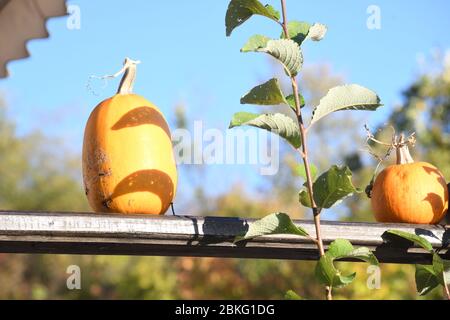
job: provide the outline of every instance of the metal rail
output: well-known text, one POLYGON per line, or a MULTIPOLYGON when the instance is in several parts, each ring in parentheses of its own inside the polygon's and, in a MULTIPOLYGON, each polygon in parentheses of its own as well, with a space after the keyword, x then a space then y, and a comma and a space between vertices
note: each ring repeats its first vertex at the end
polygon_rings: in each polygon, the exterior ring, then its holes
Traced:
MULTIPOLYGON (((198 256, 244 258, 315 260, 319 257, 314 244, 306 238, 289 235, 277 235, 265 236, 237 244, 233 244, 234 236, 244 234, 253 219, 223 217, 126 215, 60 212, 22 212, 0 211, 0 252, 7 253, 87 254, 108 255, 198 256)), ((367 246, 373 251, 381 262, 400 263, 430 263, 430 254, 406 241, 394 236, 386 237, 385 230, 396 229, 415 233, 426 237, 443 257, 450 258, 450 252, 448 248, 450 232, 445 226, 340 222, 323 221, 322 226, 323 239, 326 245, 338 238, 344 238, 350 240, 354 246, 367 246)), ((314 226, 312 221, 294 221, 305 228, 310 234, 314 234, 314 226)))

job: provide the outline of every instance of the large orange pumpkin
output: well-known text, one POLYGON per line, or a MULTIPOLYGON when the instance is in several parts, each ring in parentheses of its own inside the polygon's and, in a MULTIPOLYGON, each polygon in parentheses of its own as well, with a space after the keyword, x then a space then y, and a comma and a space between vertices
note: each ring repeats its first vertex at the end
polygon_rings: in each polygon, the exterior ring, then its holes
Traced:
POLYGON ((372 206, 376 220, 380 222, 394 222, 420 224, 435 224, 442 220, 448 209, 449 195, 445 180, 441 172, 434 166, 426 162, 414 162, 409 152, 407 145, 401 137, 397 147, 397 164, 385 168, 376 178, 372 189, 371 200, 372 206))
POLYGON ((150 214, 162 214, 168 209, 175 195, 177 183, 177 172, 172 148, 171 137, 168 125, 161 111, 153 104, 142 97, 132 93, 132 89, 136 70, 136 62, 126 58, 123 71, 125 71, 118 93, 112 97, 103 101, 94 109, 89 118, 85 129, 83 149, 83 177, 87 198, 92 209, 97 212, 139 213, 150 214))

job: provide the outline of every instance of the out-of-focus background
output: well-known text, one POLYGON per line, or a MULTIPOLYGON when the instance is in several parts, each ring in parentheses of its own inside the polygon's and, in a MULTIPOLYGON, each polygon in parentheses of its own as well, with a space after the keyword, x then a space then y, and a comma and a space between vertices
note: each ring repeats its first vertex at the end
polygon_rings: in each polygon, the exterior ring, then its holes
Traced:
MULTIPOLYGON (((228 1, 182 1, 144 1, 70 0, 73 16, 48 20, 49 39, 30 42, 27 46, 32 58, 13 62, 7 66, 11 76, 0 81, 0 209, 8 210, 90 211, 82 189, 80 156, 84 126, 91 111, 98 102, 114 94, 119 80, 111 80, 106 84, 89 77, 113 73, 119 70, 124 57, 143 60, 139 66, 135 91, 158 105, 170 123, 171 129, 184 128, 192 131, 194 121, 201 120, 205 129, 216 128, 225 132, 232 114, 241 110, 254 111, 258 108, 238 104, 240 96, 255 85, 283 72, 273 61, 262 55, 240 53, 239 49, 250 35, 260 32, 274 37, 280 34, 279 25, 256 16, 226 39, 224 19, 228 1)), ((304 46, 305 65, 300 81, 309 106, 315 105, 330 87, 344 83, 359 83, 377 92, 386 106, 373 113, 335 113, 313 128, 310 145, 313 162, 323 171, 333 163, 346 164, 354 171, 354 184, 364 189, 372 176, 376 162, 365 150, 365 123, 375 131, 392 125, 399 131, 416 132, 418 140, 412 157, 436 164, 450 181, 450 22, 447 16, 450 6, 446 0, 421 1, 389 0, 368 1, 364 0, 325 1, 287 0, 289 19, 325 23, 330 30, 322 42, 306 42, 304 46), (381 20, 377 28, 370 27, 374 6, 381 20)), ((313 262, 241 259, 40 255, 22 255, 0 254, 0 299, 88 298, 213 299, 280 299, 289 288, 307 298, 322 298, 322 289, 313 278, 313 262), (82 290, 68 290, 66 268, 70 265, 80 265, 82 276, 82 290)), ((280 172, 274 176, 261 176, 256 165, 179 165, 179 184, 175 207, 178 214, 234 216, 258 218, 275 211, 284 211, 296 218, 310 218, 309 212, 299 207, 297 199, 302 180, 294 174, 294 164, 297 159, 287 148, 280 146, 280 172)), ((381 267, 381 289, 368 289, 366 265, 358 264, 357 280, 346 288, 335 292, 336 298, 384 299, 415 299, 414 266, 386 264, 381 267)), ((324 219, 360 221, 373 221, 369 201, 363 193, 352 197, 324 215, 324 219)), ((389 128, 379 131, 380 138, 389 141, 389 128)), ((424 298, 441 298, 442 292, 436 290, 424 298)))

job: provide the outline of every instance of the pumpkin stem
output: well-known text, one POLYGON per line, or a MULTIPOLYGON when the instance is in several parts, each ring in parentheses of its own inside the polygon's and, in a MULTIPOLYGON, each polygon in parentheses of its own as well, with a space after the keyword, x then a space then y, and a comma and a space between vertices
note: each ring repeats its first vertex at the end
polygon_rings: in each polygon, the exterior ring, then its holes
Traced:
POLYGON ((141 63, 139 62, 141 61, 136 61, 131 59, 127 57, 124 62, 123 64, 123 68, 117 73, 116 74, 117 76, 123 73, 124 73, 123 77, 122 78, 118 89, 117 94, 123 95, 130 94, 132 93, 135 79, 136 75, 137 64, 141 63))
POLYGON ((408 145, 409 141, 405 141, 405 137, 403 133, 402 133, 398 139, 397 138, 395 144, 397 160, 396 164, 404 164, 413 163, 414 161, 409 151, 408 145))

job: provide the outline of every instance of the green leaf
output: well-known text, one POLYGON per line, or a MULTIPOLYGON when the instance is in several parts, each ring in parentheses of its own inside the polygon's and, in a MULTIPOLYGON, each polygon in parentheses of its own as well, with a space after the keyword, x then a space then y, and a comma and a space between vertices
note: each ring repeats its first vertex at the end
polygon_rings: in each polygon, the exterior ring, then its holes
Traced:
MULTIPOLYGON (((307 179, 307 177, 304 165, 302 164, 295 167, 295 173, 301 177, 306 181, 307 179)), ((310 164, 309 167, 310 167, 311 179, 315 179, 317 175, 317 168, 314 164, 310 164)))
MULTIPOLYGON (((313 184, 314 199, 318 208, 329 208, 339 202, 346 197, 356 192, 357 193, 361 192, 359 189, 355 188, 351 180, 352 174, 349 168, 346 166, 341 167, 334 165, 326 172, 319 176, 313 184)), ((304 206, 311 207, 309 196, 306 189, 302 189, 299 194, 299 200, 304 206)))
POLYGON ((378 265, 378 261, 372 252, 367 247, 362 247, 355 249, 349 241, 344 239, 337 239, 331 243, 327 252, 320 259, 315 268, 315 274, 321 283, 337 288, 342 287, 350 283, 354 280, 356 273, 348 275, 342 275, 340 271, 334 266, 334 261, 337 259, 348 258, 361 260, 369 263, 373 265, 378 265))
POLYGON ((346 258, 348 258, 360 260, 364 261, 372 265, 377 265, 379 264, 378 260, 374 254, 366 247, 361 247, 356 249, 355 249, 346 255, 346 258))
POLYGON ((255 87, 242 97, 240 101, 241 104, 270 105, 288 104, 282 91, 281 90, 278 79, 274 78, 262 84, 255 87))
POLYGON ((301 190, 300 189, 299 196, 299 202, 304 206, 310 208, 312 207, 309 194, 306 188, 305 188, 301 190))
POLYGON ((288 300, 302 300, 304 299, 292 290, 288 290, 285 294, 285 299, 288 300))
POLYGON ((269 40, 266 45, 266 46, 256 50, 256 51, 260 52, 264 52, 272 56, 282 63, 285 69, 289 76, 296 76, 300 70, 302 66, 303 62, 303 57, 302 52, 299 46, 295 41, 286 39, 280 39, 278 40, 269 40))
POLYGON ((354 248, 352 244, 348 240, 344 239, 337 239, 331 243, 328 249, 327 254, 334 259, 338 259, 344 257, 354 250, 354 248))
POLYGON ((276 10, 273 6, 266 4, 265 7, 270 16, 269 18, 273 19, 275 21, 279 21, 280 17, 280 12, 276 10))
POLYGON ((425 249, 430 252, 433 252, 433 248, 430 242, 424 238, 418 235, 412 233, 404 232, 406 231, 394 230, 387 230, 386 233, 388 233, 393 234, 410 241, 419 246, 425 249))
POLYGON ((348 240, 344 239, 337 239, 331 243, 327 252, 327 254, 336 259, 347 258, 361 260, 366 262, 372 265, 378 265, 379 263, 375 255, 366 247, 361 247, 354 249, 352 244, 348 240))
POLYGON ((316 278, 323 284, 336 288, 340 288, 349 284, 353 281, 357 274, 355 273, 348 275, 342 275, 339 270, 336 269, 333 263, 334 259, 329 255, 325 255, 320 258, 318 263, 316 264, 315 273, 316 278))
POLYGON ((315 41, 319 41, 323 39, 327 31, 327 27, 324 25, 319 23, 315 23, 309 28, 309 32, 307 38, 312 40, 315 41))
POLYGON ((319 105, 314 109, 311 124, 315 123, 320 119, 332 112, 343 110, 361 110, 372 111, 383 105, 380 103, 380 99, 376 93, 368 89, 358 85, 352 84, 354 85, 347 85, 335 87, 330 90, 329 91, 326 96, 321 99, 319 105))
POLYGON ((417 291, 419 295, 425 295, 435 288, 439 285, 439 281, 435 274, 432 266, 422 265, 416 265, 415 278, 416 283, 417 291))
POLYGON ((267 216, 259 220, 253 222, 249 224, 249 228, 244 235, 238 236, 235 238, 235 242, 237 242, 265 235, 278 234, 292 234, 302 236, 307 236, 308 234, 304 229, 295 225, 287 214, 283 213, 275 213, 267 216))
POLYGON ((303 62, 303 57, 302 52, 299 46, 295 41, 288 39, 280 39, 276 40, 270 39, 265 43, 266 39, 261 36, 256 37, 252 37, 240 51, 247 52, 252 51, 259 52, 263 52, 268 54, 275 58, 283 65, 285 70, 289 76, 294 76, 298 73, 302 66, 303 62))
MULTIPOLYGON (((301 45, 306 38, 309 32, 309 30, 311 26, 308 22, 294 21, 290 21, 287 26, 288 28, 289 38, 296 42, 299 46, 301 45)), ((284 30, 279 38, 286 38, 284 32, 284 30)))
POLYGON ((432 266, 435 274, 439 283, 444 286, 445 285, 450 285, 450 260, 445 260, 440 257, 437 253, 434 253, 433 256, 432 266))
POLYGON ((229 4, 226 14, 225 20, 226 28, 226 35, 230 36, 232 32, 235 28, 239 26, 249 19, 252 15, 259 15, 267 17, 277 22, 280 18, 280 14, 272 6, 268 5, 264 6, 262 3, 257 0, 232 0, 229 4))
POLYGON ((255 127, 267 130, 277 134, 288 141, 293 147, 297 149, 301 146, 301 139, 299 131, 298 124, 288 117, 284 115, 279 113, 271 114, 257 114, 245 112, 239 112, 234 114, 229 126, 229 128, 246 125, 255 127))
MULTIPOLYGON (((288 104, 291 108, 292 110, 296 111, 295 98, 295 96, 294 95, 290 95, 285 98, 288 104)), ((298 94, 300 104, 300 108, 303 108, 305 106, 305 102, 304 97, 300 94, 298 94)))
POLYGON ((253 35, 241 49, 240 51, 243 52, 253 52, 259 49, 260 48, 265 47, 267 44, 271 39, 263 35, 253 35))

